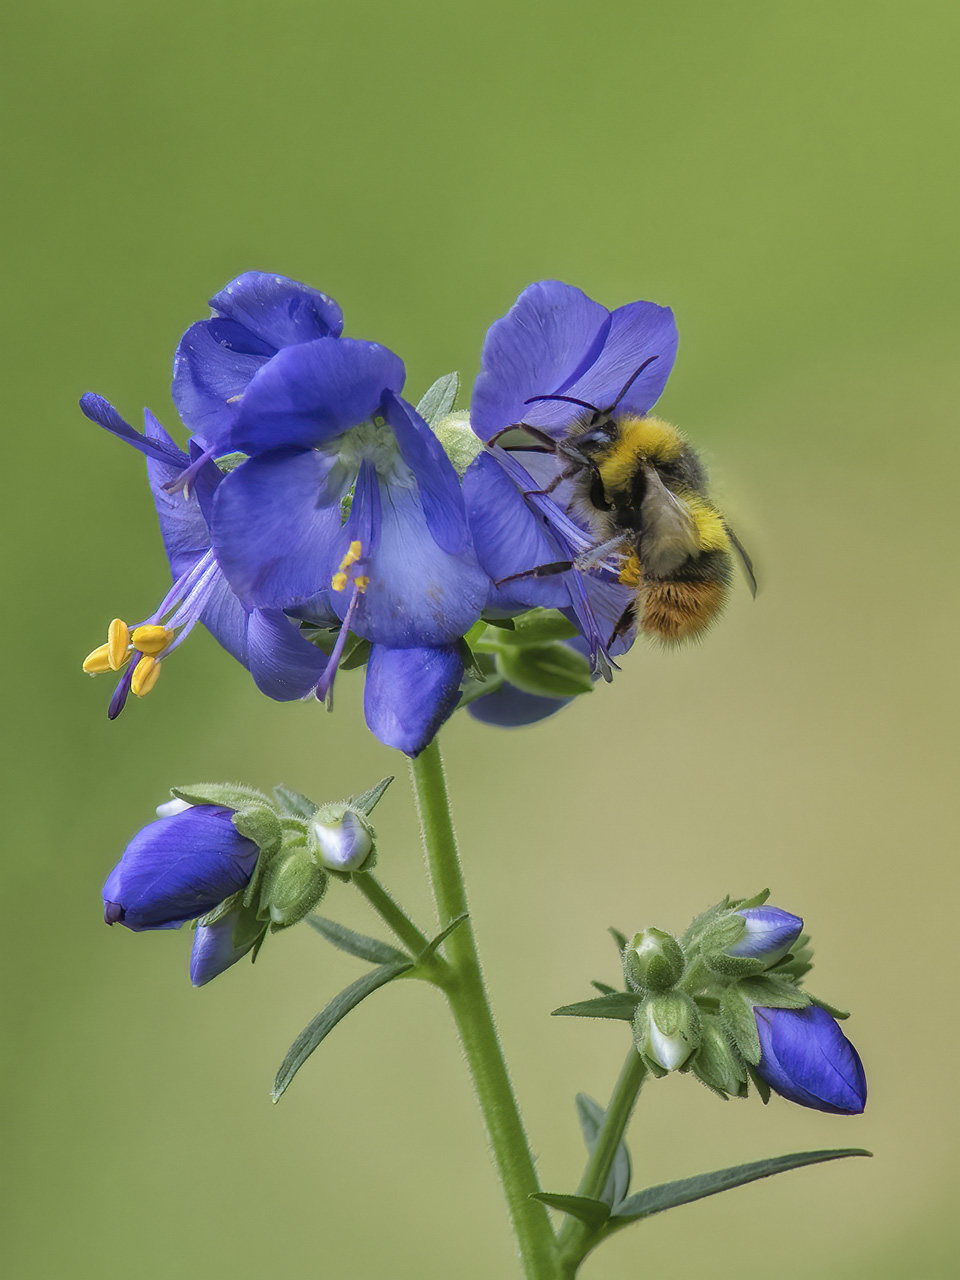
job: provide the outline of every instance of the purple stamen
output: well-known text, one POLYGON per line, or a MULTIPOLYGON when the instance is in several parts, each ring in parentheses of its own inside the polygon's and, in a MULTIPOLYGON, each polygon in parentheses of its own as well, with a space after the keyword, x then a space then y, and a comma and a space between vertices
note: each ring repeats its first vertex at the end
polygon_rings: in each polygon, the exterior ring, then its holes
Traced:
POLYGON ((353 582, 353 594, 339 631, 336 643, 315 691, 317 699, 324 702, 328 711, 333 710, 333 685, 349 633, 350 627, 362 590, 353 582))
POLYGON ((133 674, 139 659, 139 654, 136 661, 131 660, 118 683, 115 689, 108 708, 108 717, 111 721, 117 718, 123 709, 130 690, 133 674))

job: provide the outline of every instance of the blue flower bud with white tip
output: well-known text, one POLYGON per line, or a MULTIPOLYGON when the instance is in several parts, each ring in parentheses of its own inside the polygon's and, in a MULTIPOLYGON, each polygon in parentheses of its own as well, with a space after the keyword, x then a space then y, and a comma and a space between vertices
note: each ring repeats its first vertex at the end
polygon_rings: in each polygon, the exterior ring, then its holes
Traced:
POLYGON ((860 1114, 866 1106, 867 1088, 863 1066, 855 1048, 843 1034, 834 1018, 824 1009, 812 1004, 801 1009, 755 1007, 754 1011, 762 1055, 755 1071, 773 1090, 786 1099, 807 1107, 834 1114, 860 1114))
POLYGON ((233 822, 234 810, 216 805, 195 805, 161 818, 141 830, 133 839, 103 886, 104 917, 107 924, 121 923, 135 931, 176 927, 207 913, 248 884, 260 853, 259 845, 239 833, 233 822))
POLYGON ((308 824, 308 837, 319 856, 320 863, 329 870, 345 873, 360 871, 369 863, 374 850, 374 834, 372 828, 356 810, 339 806, 326 806, 321 808, 308 824))
POLYGON ((696 1005, 691 998, 679 992, 670 991, 648 997, 638 1008, 634 1022, 634 1035, 637 1050, 659 1074, 680 1069, 700 1045, 700 1016, 696 1005))
POLYGON ((771 906, 758 906, 742 909, 734 913, 744 920, 746 928, 742 937, 734 944, 726 948, 726 954, 731 957, 763 959, 769 967, 788 954, 802 932, 804 922, 801 918, 779 908, 771 906))

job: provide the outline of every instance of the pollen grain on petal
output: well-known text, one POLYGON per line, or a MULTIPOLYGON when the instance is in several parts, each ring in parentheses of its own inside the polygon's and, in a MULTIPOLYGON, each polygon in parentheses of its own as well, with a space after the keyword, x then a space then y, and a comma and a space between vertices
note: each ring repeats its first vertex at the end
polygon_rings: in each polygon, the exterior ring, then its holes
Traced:
POLYGON ((103 644, 87 655, 83 662, 83 671, 91 675, 102 674, 113 669, 109 659, 109 644, 103 644))
POLYGON ((174 631, 161 625, 148 624, 136 628, 133 632, 131 638, 134 648, 146 655, 154 656, 160 653, 170 645, 175 637, 174 631))
POLYGON ((130 632, 126 623, 122 619, 114 618, 109 625, 107 636, 107 648, 109 669, 116 671, 120 670, 127 660, 130 641, 130 632))
POLYGON ((130 687, 135 696, 143 697, 153 688, 159 676, 161 664, 153 656, 145 655, 140 658, 133 673, 130 687))

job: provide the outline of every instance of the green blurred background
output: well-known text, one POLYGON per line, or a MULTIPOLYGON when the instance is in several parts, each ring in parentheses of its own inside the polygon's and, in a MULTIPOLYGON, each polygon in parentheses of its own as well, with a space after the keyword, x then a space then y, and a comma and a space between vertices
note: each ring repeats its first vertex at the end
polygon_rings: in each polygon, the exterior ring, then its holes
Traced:
MULTIPOLYGON (((334 294, 354 335, 379 339, 405 356, 412 398, 451 367, 472 380, 484 331, 529 281, 557 275, 612 306, 643 296, 676 308, 682 351, 661 408, 706 451, 725 507, 756 557, 764 587, 754 604, 741 584, 725 621, 703 646, 668 656, 638 645, 619 679, 543 726, 506 734, 457 716, 444 739, 491 990, 547 1186, 571 1189, 582 1163, 572 1093, 607 1096, 624 1050, 624 1029, 545 1016, 618 968, 606 926, 678 928, 716 897, 772 885, 776 902, 807 917, 819 951, 814 989, 856 1012, 848 1028, 867 1064, 872 1098, 864 1118, 832 1118, 777 1101, 721 1104, 687 1077, 651 1086, 631 1132, 639 1185, 792 1149, 865 1144, 877 1158, 803 1171, 688 1207, 621 1234, 584 1268, 589 1280, 646 1274, 680 1280, 707 1266, 714 1280, 777 1272, 779 1278, 953 1276, 957 1189, 948 1085, 958 1048, 944 964, 957 913, 953 770, 955 496, 957 372, 956 4, 946 3, 428 3, 83 3, 19 6, 5 18, 5 403, 7 860, 4 986, 11 1276, 254 1279, 288 1272, 425 1280, 515 1275, 511 1243, 462 1062, 440 999, 413 984, 381 993, 338 1030, 275 1109, 267 1090, 282 1052, 320 1005, 361 970, 304 928, 200 992, 187 985, 187 934, 136 935, 102 927, 98 888, 117 855, 172 783, 228 777, 337 797, 395 770, 401 777, 378 812, 383 878, 430 919, 403 762, 364 733, 357 677, 343 680, 337 713, 270 703, 204 633, 184 647, 152 696, 108 725, 109 682, 84 679, 78 665, 111 616, 148 613, 169 581, 139 459, 79 416, 77 396, 95 388, 134 421, 147 403, 170 425, 169 362, 178 337, 223 283, 248 268, 283 272, 334 294)), ((325 909, 357 927, 373 922, 339 885, 325 909)))

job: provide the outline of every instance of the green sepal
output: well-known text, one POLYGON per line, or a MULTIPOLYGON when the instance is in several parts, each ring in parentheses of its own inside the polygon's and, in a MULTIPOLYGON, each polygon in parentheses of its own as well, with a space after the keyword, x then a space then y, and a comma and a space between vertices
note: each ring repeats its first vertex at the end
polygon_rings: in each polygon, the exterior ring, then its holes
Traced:
POLYGON ((316 813, 318 806, 311 800, 302 794, 278 784, 273 790, 275 798, 282 818, 294 818, 307 821, 316 813))
POLYGON ((338 994, 304 1029, 293 1043, 277 1073, 272 1092, 272 1098, 275 1103, 287 1089, 302 1065, 334 1027, 363 1000, 375 990, 403 974, 413 967, 413 961, 405 961, 382 965, 363 975, 338 994))
POLYGON ((783 1172, 810 1165, 856 1156, 869 1156, 873 1153, 862 1149, 834 1149, 804 1152, 780 1156, 732 1167, 645 1189, 626 1200, 610 1218, 608 1229, 613 1230, 657 1213, 783 1172))
POLYGON ((464 668, 466 678, 481 684, 487 684, 487 673, 481 665, 478 655, 475 654, 466 637, 459 641, 458 649, 464 668))
POLYGON ((789 954, 781 958, 775 965, 771 966, 768 972, 772 974, 783 974, 798 980, 802 979, 812 968, 813 951, 810 942, 810 936, 804 933, 800 935, 794 944, 789 954))
POLYGON ((441 419, 449 415, 454 409, 459 390, 460 378, 458 372, 452 372, 437 379, 424 394, 417 406, 416 412, 432 427, 441 419))
POLYGON ((339 949, 361 959, 377 964, 393 964, 406 962, 411 958, 390 944, 354 931, 339 923, 321 916, 309 915, 306 921, 330 943, 339 949))
POLYGON ((748 1064, 755 1065, 760 1061, 761 1048, 752 1005, 741 990, 742 984, 733 984, 724 990, 720 998, 720 1016, 723 1027, 748 1064))
POLYGON ((811 996, 786 977, 777 977, 766 974, 759 977, 744 978, 736 984, 743 998, 747 1000, 755 1007, 798 1009, 806 1007, 812 1002, 811 996))
POLYGON ((744 1062, 729 1040, 717 1018, 707 1017, 702 1019, 700 1047, 691 1063, 693 1073, 706 1085, 721 1097, 743 1096, 743 1087, 748 1079, 744 1062))
POLYGON ((446 939, 462 924, 468 919, 468 913, 463 913, 452 921, 428 943, 416 957, 417 964, 430 959, 446 939))
POLYGON ((620 994, 617 988, 609 985, 598 980, 592 980, 590 984, 603 995, 609 995, 620 994))
POLYGON ((609 927, 608 931, 617 946, 618 952, 622 953, 627 946, 628 940, 625 934, 613 927, 609 927))
MULTIPOLYGON (((621 1139, 617 1147, 607 1180, 599 1198, 604 1204, 614 1209, 628 1195, 632 1173, 630 1154, 625 1141, 621 1139)), ((606 1114, 605 1109, 587 1094, 579 1093, 575 1099, 579 1123, 589 1154, 593 1154, 606 1114)))
POLYGON ((242 452, 233 452, 216 458, 215 462, 217 466, 224 474, 228 474, 239 466, 248 459, 248 455, 242 452))
POLYGON ((269 857, 279 849, 282 842, 282 831, 280 822, 275 811, 268 803, 252 804, 237 811, 234 815, 232 821, 238 832, 258 845, 262 855, 269 857))
POLYGON ((686 952, 701 938, 708 928, 721 914, 729 909, 731 905, 731 899, 727 896, 694 918, 680 940, 683 948, 686 952))
POLYGON ((809 997, 809 1002, 814 1005, 822 1009, 835 1019, 841 1021, 848 1019, 850 1015, 849 1011, 842 1010, 820 999, 814 995, 807 993, 809 997))
POLYGON ((462 478, 469 466, 483 450, 484 444, 472 429, 468 412, 456 411, 447 414, 431 424, 432 430, 451 462, 458 476, 462 478))
POLYGON ((747 1062, 746 1067, 750 1080, 754 1086, 764 1106, 768 1104, 772 1095, 772 1091, 770 1086, 764 1078, 760 1076, 754 1064, 747 1062))
POLYGON ((611 1210, 607 1204, 593 1198, 576 1195, 538 1192, 532 1193, 530 1197, 548 1206, 562 1211, 580 1220, 593 1230, 599 1228, 610 1218, 611 1210))
POLYGON ((641 996, 631 992, 614 991, 589 1000, 560 1007, 551 1011, 551 1016, 573 1016, 622 1020, 632 1023, 638 1006, 643 1001, 641 996))
POLYGON ((585 656, 561 641, 548 644, 519 647, 505 647, 498 649, 496 656, 498 669, 504 678, 520 690, 540 697, 565 698, 588 693, 593 689, 590 664, 585 656))
POLYGON ((506 643, 525 646, 546 644, 550 642, 572 639, 579 634, 578 629, 557 610, 543 608, 535 608, 514 618, 514 629, 506 643))
POLYGON ((238 810, 250 805, 270 805, 269 799, 264 793, 240 784, 214 784, 201 783, 188 786, 171 788, 171 795, 191 805, 213 805, 238 810))
POLYGON ((305 918, 317 905, 327 890, 328 874, 319 865, 316 858, 305 844, 285 851, 268 862, 264 871, 260 893, 261 915, 266 914, 269 918, 272 931, 288 928, 305 918))
POLYGON ((738 911, 749 909, 761 906, 765 904, 769 898, 770 894, 770 888, 765 888, 751 898, 730 901, 730 909, 738 911))
POLYGON ((384 778, 373 787, 359 795, 350 797, 344 804, 367 817, 370 814, 382 798, 395 776, 391 775, 384 778))

